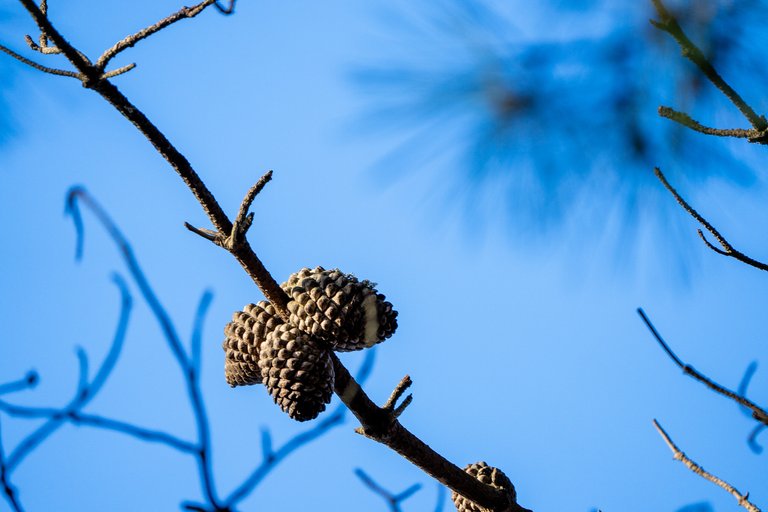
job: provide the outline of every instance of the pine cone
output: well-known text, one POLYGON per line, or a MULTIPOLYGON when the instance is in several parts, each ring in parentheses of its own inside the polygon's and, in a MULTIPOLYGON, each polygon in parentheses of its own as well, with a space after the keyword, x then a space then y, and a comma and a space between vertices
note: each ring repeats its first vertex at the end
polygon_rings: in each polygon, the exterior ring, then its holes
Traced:
POLYGON ((262 301, 257 304, 249 304, 241 311, 234 313, 232 321, 226 325, 224 331, 226 337, 222 346, 225 352, 225 375, 227 383, 232 387, 246 385, 250 385, 262 382, 261 370, 258 365, 260 347, 266 339, 266 334, 282 323, 273 306, 268 301, 262 301))
POLYGON ((334 378, 333 364, 326 349, 295 327, 287 324, 282 324, 267 333, 266 340, 261 346, 259 357, 259 365, 261 369, 262 381, 280 408, 294 420, 303 421, 314 419, 330 401, 333 392, 334 378))
POLYGON ((323 340, 330 344, 333 349, 339 351, 352 351, 367 348, 386 339, 393 334, 397 326, 397 313, 383 295, 374 288, 375 284, 366 280, 360 281, 353 275, 343 273, 337 269, 328 271, 319 266, 312 270, 305 268, 291 275, 282 286, 291 299, 288 305, 291 323, 305 333, 323 340))
MULTIPOLYGON (((476 478, 483 483, 506 491, 510 498, 510 502, 514 503, 516 500, 516 492, 514 486, 509 479, 501 470, 488 465, 482 461, 477 463, 471 464, 465 467, 464 471, 476 478)), ((490 509, 483 508, 471 501, 455 492, 453 492, 451 497, 458 512, 490 512, 490 509)))

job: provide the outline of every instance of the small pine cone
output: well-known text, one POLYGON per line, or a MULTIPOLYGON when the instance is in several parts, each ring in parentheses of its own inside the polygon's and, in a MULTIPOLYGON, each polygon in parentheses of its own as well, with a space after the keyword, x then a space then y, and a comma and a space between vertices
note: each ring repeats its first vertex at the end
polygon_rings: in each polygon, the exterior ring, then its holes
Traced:
POLYGON ((291 299, 288 305, 291 323, 305 333, 323 340, 330 344, 333 349, 339 351, 351 351, 364 349, 389 338, 394 332, 397 326, 397 313, 383 295, 377 292, 374 284, 366 280, 360 282, 354 275, 341 273, 338 269, 326 270, 320 266, 312 270, 305 268, 291 275, 282 286, 291 299))
POLYGON ((330 401, 333 393, 334 377, 333 364, 327 350, 297 328, 287 324, 281 324, 267 334, 266 341, 262 344, 259 357, 259 365, 261 369, 262 381, 280 408, 294 420, 303 421, 314 419, 323 410, 330 401))
MULTIPOLYGON (((465 466, 464 471, 473 476, 483 483, 504 490, 508 493, 511 503, 516 503, 516 492, 514 486, 509 479, 501 470, 491 466, 488 466, 486 462, 480 462, 465 466)), ((483 508, 471 501, 455 492, 453 492, 451 497, 458 512, 490 512, 489 509, 483 508)))
POLYGON ((268 301, 262 301, 257 304, 249 304, 241 311, 234 313, 232 321, 226 325, 224 331, 226 337, 222 346, 225 352, 225 375, 227 383, 232 387, 246 385, 250 385, 262 382, 261 371, 258 364, 260 347, 266 339, 266 334, 282 323, 273 306, 268 301))

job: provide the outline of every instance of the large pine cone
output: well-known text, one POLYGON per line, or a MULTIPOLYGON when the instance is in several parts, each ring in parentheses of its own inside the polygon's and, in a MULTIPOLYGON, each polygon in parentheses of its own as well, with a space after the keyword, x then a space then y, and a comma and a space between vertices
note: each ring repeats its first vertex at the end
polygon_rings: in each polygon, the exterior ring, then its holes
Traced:
MULTIPOLYGON (((514 486, 509 479, 501 470, 488 465, 483 461, 465 466, 464 471, 476 478, 483 483, 506 491, 510 497, 512 503, 516 502, 516 492, 514 486)), ((453 491, 452 499, 458 512, 491 512, 490 510, 480 506, 453 491)))
POLYGON ((295 327, 287 324, 282 324, 267 333, 266 340, 261 346, 258 365, 261 369, 262 381, 280 408, 294 420, 303 421, 314 419, 326 406, 330 401, 333 393, 334 377, 333 365, 328 350, 295 327))
POLYGON ((354 275, 341 273, 338 269, 326 270, 321 267, 317 267, 313 270, 305 268, 291 275, 282 286, 291 299, 288 305, 291 323, 305 333, 324 340, 336 351, 353 351, 369 347, 384 340, 393 334, 397 326, 397 313, 383 295, 377 292, 374 284, 366 280, 360 282, 354 275))
POLYGON ((258 365, 260 348, 268 333, 283 322, 277 315, 273 306, 268 301, 262 301, 257 304, 249 304, 241 311, 234 313, 232 321, 226 325, 224 330, 226 338, 223 343, 223 348, 225 352, 225 375, 227 383, 232 387, 244 385, 250 385, 262 382, 261 370, 258 365))

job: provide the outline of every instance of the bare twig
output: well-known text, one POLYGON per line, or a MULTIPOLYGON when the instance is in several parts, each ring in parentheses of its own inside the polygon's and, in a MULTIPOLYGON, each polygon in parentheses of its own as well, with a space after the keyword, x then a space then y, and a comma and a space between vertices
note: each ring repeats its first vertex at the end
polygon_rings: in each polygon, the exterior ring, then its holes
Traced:
POLYGON ((225 7, 219 3, 219 0, 217 0, 214 5, 221 13, 226 15, 230 15, 234 13, 234 9, 236 2, 236 0, 228 0, 230 4, 226 7, 225 7))
POLYGON ((104 79, 108 79, 126 73, 130 71, 136 67, 135 62, 130 64, 126 65, 116 69, 103 74, 101 78, 104 79))
POLYGON ((201 297, 195 315, 191 338, 190 359, 191 368, 199 374, 201 366, 201 351, 202 345, 203 323, 207 315, 208 309, 213 299, 213 292, 210 290, 206 290, 201 297))
POLYGON ((660 116, 676 122, 693 130, 709 135, 728 137, 733 137, 751 139, 756 139, 764 134, 756 129, 720 129, 708 127, 701 124, 685 113, 677 111, 669 107, 663 106, 659 106, 658 111, 660 116))
MULTIPOLYGON (((752 378, 756 372, 757 368, 757 362, 753 360, 748 366, 744 373, 737 389, 737 394, 743 396, 747 396, 748 388, 752 378)), ((749 417, 752 417, 753 413, 750 409, 742 406, 741 409, 743 413, 749 417)))
POLYGON ((407 488, 406 490, 396 494, 389 491, 380 485, 361 468, 355 468, 354 473, 363 483, 367 487, 374 493, 381 497, 385 502, 391 512, 402 512, 401 503, 412 496, 422 488, 421 484, 416 483, 407 488))
POLYGON ((656 340, 677 366, 682 369, 685 374, 690 376, 702 383, 714 391, 734 401, 738 404, 751 410, 753 418, 762 423, 768 425, 768 412, 745 397, 724 387, 708 378, 691 366, 683 362, 670 348, 661 336, 645 313, 642 308, 638 308, 637 311, 641 318, 656 340))
POLYGON ((36 386, 39 381, 39 376, 35 370, 31 370, 21 379, 2 384, 0 384, 0 395, 11 393, 32 388, 36 386))
POLYGON ((653 423, 656 429, 662 437, 667 445, 673 453, 675 459, 680 461, 694 473, 724 489, 736 498, 740 506, 751 512, 761 512, 759 508, 749 501, 749 493, 742 494, 730 484, 716 476, 708 472, 694 461, 687 457, 674 443, 669 436, 657 421, 653 419, 653 423))
POLYGON ((757 442, 757 438, 762 431, 768 428, 765 424, 757 424, 748 437, 747 442, 751 450, 755 453, 760 454, 763 450, 762 446, 757 442))
POLYGON ((121 307, 118 322, 110 349, 93 379, 89 381, 88 372, 88 362, 84 352, 80 348, 77 352, 80 370, 80 376, 76 392, 71 400, 65 407, 53 414, 38 428, 21 441, 9 455, 6 462, 9 471, 13 471, 24 458, 28 455, 48 437, 62 426, 71 414, 81 411, 98 393, 113 370, 122 349, 126 333, 132 305, 132 299, 124 282, 116 275, 114 280, 121 292, 121 307))
POLYGON ((47 67, 37 63, 15 52, 9 48, 1 44, 0 45, 0 51, 1 51, 9 55, 15 59, 33 68, 46 73, 54 75, 72 77, 82 80, 82 75, 78 73, 70 71, 47 67))
POLYGON ((681 207, 710 233, 720 245, 722 249, 718 248, 708 241, 701 229, 698 230, 698 234, 710 249, 719 254, 733 258, 753 267, 761 270, 768 271, 768 265, 756 260, 737 250, 721 235, 719 231, 698 213, 694 208, 689 205, 668 181, 660 169, 657 167, 653 171, 663 185, 673 196, 681 207))
POLYGON ((765 132, 768 128, 768 122, 765 117, 756 113, 726 81, 722 78, 702 52, 686 35, 675 18, 667 9, 661 0, 652 0, 661 21, 651 20, 652 25, 673 37, 680 47, 683 55, 694 63, 710 81, 714 85, 737 107, 758 132, 765 132))
POLYGON ((20 502, 15 488, 10 480, 10 472, 6 462, 5 452, 3 447, 1 431, 0 429, 0 487, 2 485, 3 495, 11 508, 14 512, 24 512, 20 502))
POLYGON ((140 41, 178 21, 195 17, 207 7, 215 3, 215 0, 205 0, 192 7, 184 7, 178 11, 152 25, 124 38, 108 49, 100 56, 96 62, 95 67, 103 71, 106 67, 110 60, 123 51, 134 46, 140 41))
POLYGON ((412 381, 409 375, 406 375, 398 384, 388 399, 383 406, 383 409, 392 411, 395 418, 399 417, 413 400, 412 394, 409 394, 400 405, 396 407, 396 403, 402 396, 408 388, 412 385, 412 381))
POLYGON ((67 196, 67 211, 73 218, 78 234, 78 254, 82 255, 82 241, 84 233, 79 204, 84 204, 98 219, 120 250, 120 254, 146 302, 159 324, 165 339, 182 372, 196 424, 198 445, 196 454, 200 479, 203 490, 210 504, 216 508, 219 502, 213 482, 210 458, 210 437, 209 424, 199 385, 199 373, 185 352, 178 332, 169 315, 158 298, 146 277, 126 238, 106 212, 83 187, 72 187, 67 196))

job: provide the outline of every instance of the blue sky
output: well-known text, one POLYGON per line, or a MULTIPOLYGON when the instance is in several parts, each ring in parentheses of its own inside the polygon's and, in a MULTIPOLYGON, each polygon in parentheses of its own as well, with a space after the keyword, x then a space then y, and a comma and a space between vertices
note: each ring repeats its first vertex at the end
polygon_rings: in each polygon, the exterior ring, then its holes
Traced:
MULTIPOLYGON (((366 136, 364 112, 371 102, 348 79, 353 68, 381 54, 383 4, 344 1, 322 3, 241 2, 232 18, 207 12, 195 20, 183 22, 123 54, 118 63, 138 62, 138 68, 115 82, 187 156, 227 211, 233 215, 246 189, 269 168, 275 177, 255 202, 256 219, 249 235, 253 247, 278 281, 304 266, 336 267, 374 281, 400 313, 398 333, 379 347, 375 369, 365 389, 381 403, 404 374, 411 374, 415 399, 401 421, 440 453, 460 465, 481 460, 502 468, 516 485, 520 503, 534 510, 672 510, 707 500, 718 511, 736 510, 734 499, 677 464, 650 424, 656 417, 690 457, 766 504, 765 455, 752 454, 744 440, 754 425, 729 402, 682 375, 658 350, 634 311, 642 305, 681 358, 725 385, 735 388, 750 360, 765 361, 764 278, 759 272, 709 252, 696 240, 694 224, 672 208, 663 222, 676 234, 641 229, 631 261, 618 261, 615 239, 583 236, 590 228, 574 222, 550 238, 512 235, 506 223, 490 215, 479 231, 441 191, 442 162, 418 162, 418 173, 398 168, 398 180, 387 176, 380 159, 398 142, 398 134, 366 136)), ((98 97, 72 80, 45 75, 3 60, 4 93, 13 131, 0 148, 0 220, 5 231, 0 259, 0 381, 11 381, 35 367, 42 379, 37 389, 5 397, 26 405, 63 405, 77 386, 76 345, 84 346, 94 364, 106 354, 118 314, 119 296, 108 276, 114 271, 127 275, 116 250, 92 216, 86 215, 85 259, 74 262, 75 237, 71 221, 62 215, 66 191, 74 184, 83 184, 105 206, 129 238, 149 278, 188 344, 196 303, 205 289, 215 294, 204 328, 202 388, 211 417, 216 479, 224 495, 260 460, 259 428, 269 426, 277 443, 307 428, 282 415, 261 387, 230 389, 223 379, 222 329, 235 310, 263 298, 230 255, 184 230, 183 221, 207 227, 205 216, 181 181, 132 127, 98 97)), ((26 510, 174 510, 183 501, 201 499, 192 460, 168 449, 109 432, 65 426, 26 460, 12 476, 26 510)), ((395 454, 355 434, 352 420, 287 459, 242 505, 242 510, 387 510, 352 473, 358 466, 394 492, 420 482, 426 487, 404 504, 405 511, 433 510, 437 488, 425 475, 395 454)), ((189 437, 194 429, 179 373, 149 311, 126 276, 135 300, 124 352, 110 380, 86 410, 189 437)), ((99 4, 82 1, 51 3, 51 18, 75 45, 95 55, 118 38, 178 8, 174 1, 99 4)), ((713 180, 684 192, 740 249, 758 258, 766 252, 765 190, 760 176, 755 187, 744 190, 713 180)), ((0 30, 0 40, 18 50, 33 27, 20 7, 9 5, 0 30)), ((3 446, 12 447, 36 424, 1 415, 3 446)), ((765 399, 766 374, 760 366, 750 389, 756 402, 765 399)), ((341 357, 354 370, 360 354, 341 357)), ((685 162, 670 162, 684 174, 685 162)))

